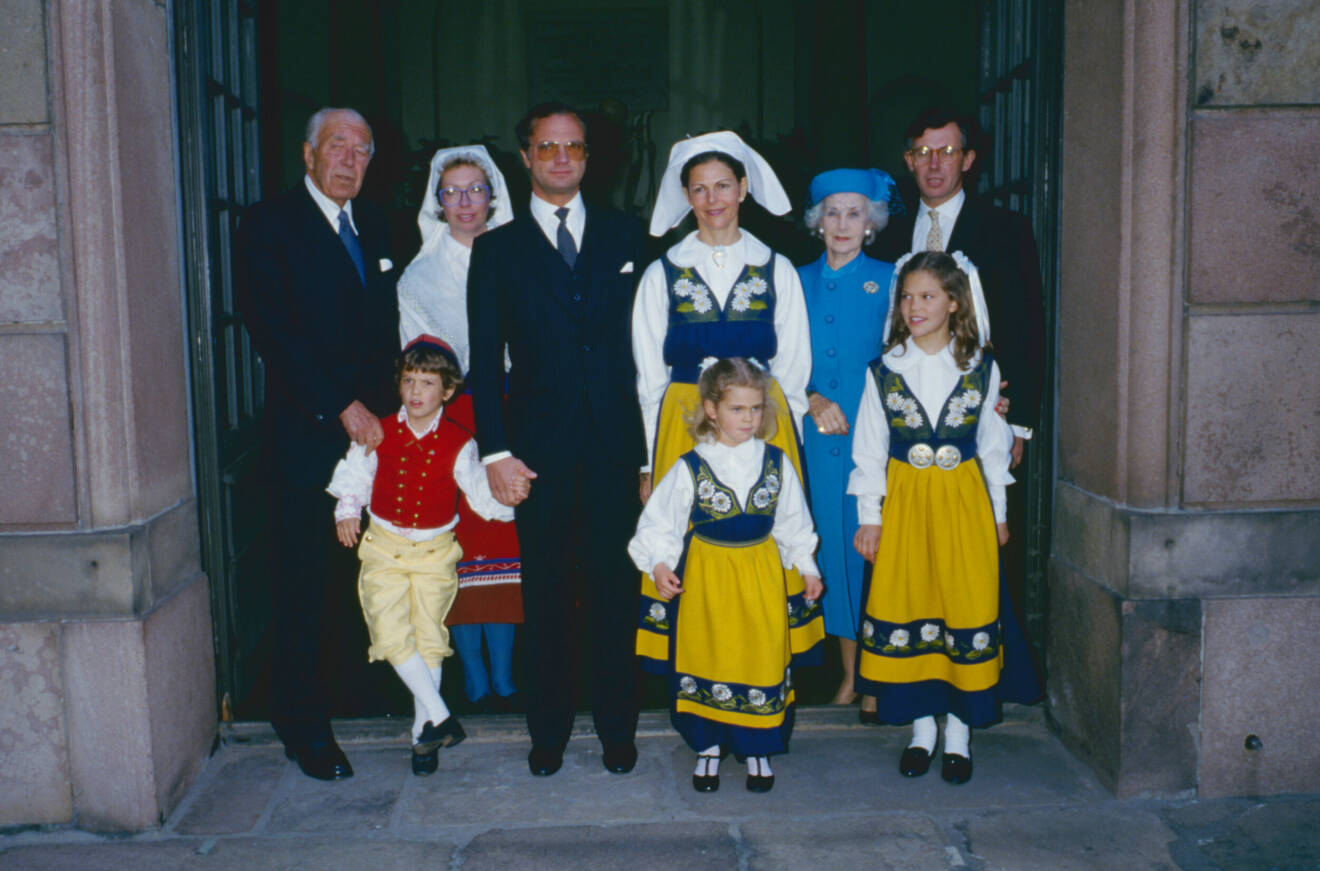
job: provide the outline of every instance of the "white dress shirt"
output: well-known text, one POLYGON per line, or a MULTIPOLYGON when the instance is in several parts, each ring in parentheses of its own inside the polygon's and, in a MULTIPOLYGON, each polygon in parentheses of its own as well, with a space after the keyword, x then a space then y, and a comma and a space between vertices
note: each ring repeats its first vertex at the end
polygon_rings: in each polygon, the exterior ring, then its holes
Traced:
MULTIPOLYGON (((554 213, 559 207, 533 194, 531 198, 530 213, 541 229, 552 247, 558 250, 558 237, 559 217, 554 213)), ((585 207, 580 191, 565 205, 569 210, 565 222, 577 248, 580 253, 585 227, 585 207)))
POLYGON ((304 175, 304 182, 315 203, 326 218, 335 234, 339 234, 339 223, 338 216, 341 209, 348 214, 349 223, 355 235, 359 233, 353 218, 352 201, 348 199, 342 208, 318 189, 309 175, 304 175))
MULTIPOLYGON (((802 284, 794 266, 743 229, 737 242, 718 249, 699 240, 695 230, 666 252, 674 266, 694 268, 723 308, 744 265, 764 266, 774 259, 773 282, 776 296, 774 326, 777 339, 777 353, 772 359, 759 361, 768 366, 784 393, 799 432, 808 406, 805 389, 811 374, 810 335, 802 284)), ((633 310, 632 337, 639 397, 648 445, 654 445, 659 407, 670 380, 670 367, 664 362, 663 347, 668 328, 669 292, 662 263, 658 260, 650 264, 641 278, 633 310)))
MULTIPOLYGON (((966 198, 965 191, 961 188, 948 200, 933 209, 939 214, 939 222, 943 243, 942 250, 949 250, 948 245, 957 219, 966 198)), ((918 212, 914 225, 911 250, 915 252, 927 250, 927 240, 931 224, 930 215, 931 208, 922 201, 919 206, 918 212)))
MULTIPOLYGON (((686 462, 677 462, 663 477, 647 502, 635 534, 628 546, 629 553, 639 570, 650 573, 662 562, 675 571, 683 552, 683 540, 688 528, 695 486, 686 462)), ((802 574, 820 576, 813 556, 818 540, 801 484, 791 463, 784 459, 781 485, 771 534, 779 549, 782 563, 786 568, 796 567, 802 574)), ((747 506, 752 489, 762 474, 766 442, 754 438, 734 447, 715 441, 704 441, 694 448, 706 462, 720 482, 738 494, 740 503, 747 506)))
MULTIPOLYGON (((853 435, 853 469, 848 480, 847 493, 857 496, 859 523, 864 524, 881 524, 881 504, 886 493, 890 434, 888 418, 874 373, 868 370, 853 435)), ((884 362, 892 371, 901 374, 933 426, 938 427, 945 402, 965 371, 958 368, 952 352, 952 343, 934 354, 927 354, 910 339, 883 355, 884 362)), ((988 388, 978 419, 976 434, 977 455, 988 487, 996 522, 1006 522, 1006 486, 1014 481, 1008 469, 1013 436, 1006 421, 993 410, 999 398, 1000 374, 997 363, 992 363, 988 388)), ((979 363, 979 353, 970 365, 979 363)))

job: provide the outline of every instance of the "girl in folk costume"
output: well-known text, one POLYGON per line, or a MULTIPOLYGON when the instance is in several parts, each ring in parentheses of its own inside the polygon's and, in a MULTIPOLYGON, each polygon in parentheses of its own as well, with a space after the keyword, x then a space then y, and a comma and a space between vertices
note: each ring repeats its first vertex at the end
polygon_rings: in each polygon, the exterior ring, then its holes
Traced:
POLYGON ((483 518, 511 522, 514 510, 497 502, 490 491, 471 430, 449 414, 446 405, 462 386, 462 376, 454 350, 436 337, 422 335, 407 345, 397 363, 396 380, 403 404, 395 418, 381 420, 385 439, 371 454, 355 443, 336 467, 327 491, 338 499, 334 513, 338 540, 346 547, 357 545, 362 565, 357 588, 370 637, 369 660, 387 660, 415 698, 412 769, 416 775, 430 775, 438 767, 438 750, 461 742, 466 734, 439 694, 443 659, 452 653, 444 623, 458 589, 456 565, 463 553, 454 536, 460 493, 483 518), (371 525, 361 534, 361 513, 367 507, 371 525))
MULTIPOLYGON (((439 149, 432 158, 426 191, 417 219, 423 245, 398 282, 400 335, 404 345, 422 333, 439 337, 453 347, 463 374, 469 371, 470 348, 465 289, 474 237, 513 219, 512 205, 504 178, 483 145, 470 145, 439 149)), ((466 697, 480 710, 499 713, 512 712, 519 708, 513 674, 514 625, 522 622, 520 552, 513 524, 485 521, 463 500, 459 505, 460 522, 456 532, 466 556, 458 566, 459 594, 446 622, 463 668, 466 697), (483 639, 489 656, 489 670, 483 655, 483 639)), ((446 412, 464 419, 460 421, 472 429, 470 401, 452 405, 446 412)))
POLYGON ((975 268, 961 253, 923 252, 900 258, 891 288, 885 355, 871 362, 856 422, 848 492, 857 496, 860 525, 854 545, 875 567, 861 617, 857 690, 877 697, 878 719, 888 723, 913 723, 913 735, 899 762, 902 775, 914 777, 927 772, 937 737, 936 715, 946 715, 942 777, 952 784, 971 778, 970 729, 998 721, 1000 701, 1035 701, 1034 674, 1002 669, 1008 653, 1020 664, 1026 647, 1000 583, 997 548, 1006 542, 1005 487, 1013 481, 1008 469, 1012 435, 1005 420, 993 411, 999 399, 1000 373, 990 352, 988 317, 975 268))
POLYGON ((636 565, 654 580, 659 599, 651 604, 647 618, 670 629, 665 663, 670 679, 672 724, 699 756, 692 781, 696 791, 714 791, 718 786, 720 756, 730 751, 747 762, 747 790, 764 793, 774 785, 768 756, 787 751, 794 701, 789 611, 792 596, 785 569, 797 568, 804 585, 803 597, 813 606, 823 589, 812 554, 818 544, 800 480, 785 452, 769 442, 778 424, 769 391, 771 379, 755 362, 738 358, 713 361, 699 376, 700 405, 688 419, 695 448, 683 454, 658 483, 646 506, 628 550, 636 565))
MULTIPOLYGON (((797 433, 807 409, 805 388, 811 372, 810 338, 801 283, 790 262, 739 227, 739 206, 748 194, 774 215, 787 213, 792 205, 769 164, 733 132, 721 131, 681 140, 673 146, 649 227, 652 236, 661 236, 693 211, 698 227, 646 269, 639 284, 633 315, 632 334, 640 403, 650 449, 651 467, 642 474, 643 497, 694 444, 685 416, 702 411, 697 385, 700 364, 707 358, 752 357, 767 362, 770 377, 767 391, 777 422, 769 441, 783 451, 800 480, 801 470, 797 433)), ((791 570, 789 580, 793 652, 823 659, 824 626, 819 604, 804 601, 802 578, 791 570)), ((644 621, 637 638, 644 668, 664 669, 669 647, 666 628, 653 621, 644 621)), ((651 579, 642 577, 643 613, 661 599, 651 579)))

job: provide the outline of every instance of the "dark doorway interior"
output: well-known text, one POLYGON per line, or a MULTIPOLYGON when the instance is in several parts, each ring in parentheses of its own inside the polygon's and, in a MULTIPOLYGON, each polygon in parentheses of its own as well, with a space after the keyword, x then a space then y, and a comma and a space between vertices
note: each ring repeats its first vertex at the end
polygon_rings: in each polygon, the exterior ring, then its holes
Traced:
MULTIPOLYGON (((430 155, 438 145, 485 142, 510 181, 514 203, 525 202, 528 188, 510 131, 541 79, 529 71, 493 97, 456 101, 453 89, 479 90, 472 71, 522 69, 510 46, 553 73, 592 116, 593 144, 590 193, 645 215, 673 135, 727 127, 737 129, 772 161, 795 203, 801 203, 812 174, 836 166, 879 166, 898 178, 908 203, 916 196, 902 163, 902 130, 920 107, 939 102, 979 116, 992 133, 995 159, 985 161, 980 190, 1034 218, 1048 291, 1054 287, 1055 120, 1060 23, 1051 3, 958 1, 941 11, 936 51, 928 15, 919 7, 862 0, 732 2, 699 12, 668 2, 556 2, 553 9, 591 31, 578 40, 540 41, 518 4, 465 4, 416 0, 284 0, 278 3, 185 0, 177 5, 181 131, 199 495, 206 569, 212 581, 218 676, 224 709, 238 719, 265 719, 268 709, 269 608, 263 562, 264 513, 252 475, 262 403, 261 366, 232 310, 228 245, 245 205, 299 182, 305 119, 322 105, 352 105, 371 121, 378 146, 362 196, 390 206, 398 261, 406 264, 419 245, 415 221, 430 155), (706 53, 737 55, 721 68, 658 69, 676 50, 637 52, 636 68, 620 61, 618 47, 607 44, 611 26, 621 32, 643 20, 665 40, 725 40, 706 53), (616 75, 594 75, 589 92, 576 71, 609 67, 616 75), (727 86, 720 69, 749 76, 747 87, 727 86)), ((339 717, 409 714, 410 698, 384 664, 366 664, 367 639, 355 594, 356 561, 350 551, 339 551, 323 667, 339 717)), ((1052 398, 1034 452, 1023 523, 1031 529, 1015 589, 1038 648, 1043 642, 1052 434, 1052 398)), ((799 264, 819 256, 819 248, 795 222, 759 214, 744 220, 754 233, 799 264)), ((800 701, 827 702, 839 677, 838 649, 831 642, 826 666, 798 676, 800 701)), ((461 668, 451 659, 445 675, 445 696, 462 713, 461 668)), ((648 685, 644 705, 663 706, 663 688, 648 685)))

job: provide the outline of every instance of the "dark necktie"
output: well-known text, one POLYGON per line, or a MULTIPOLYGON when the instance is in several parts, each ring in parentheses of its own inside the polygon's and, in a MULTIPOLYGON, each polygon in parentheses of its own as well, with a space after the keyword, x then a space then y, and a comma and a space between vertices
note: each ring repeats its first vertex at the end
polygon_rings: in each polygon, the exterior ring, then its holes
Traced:
POLYGON ((568 207, 559 207, 554 211, 559 220, 557 232, 557 249, 571 270, 574 267, 578 252, 573 238, 566 224, 566 218, 569 212, 568 207))
POLYGON ((355 266, 362 282, 365 287, 365 265, 362 250, 357 237, 352 228, 346 211, 341 209, 338 216, 339 230, 338 234, 355 266))

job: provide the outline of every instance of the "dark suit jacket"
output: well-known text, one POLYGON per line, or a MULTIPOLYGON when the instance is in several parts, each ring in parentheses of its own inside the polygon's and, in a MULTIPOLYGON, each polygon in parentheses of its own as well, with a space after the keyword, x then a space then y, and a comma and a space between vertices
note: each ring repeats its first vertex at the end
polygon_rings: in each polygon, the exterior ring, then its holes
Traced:
MULTIPOLYGON (((961 250, 977 266, 988 305, 993 349, 1007 385, 1003 393, 1010 398, 1009 423, 1033 428, 1039 425, 1045 358, 1043 294, 1038 254, 1031 226, 1026 217, 968 194, 946 247, 949 252, 961 250)), ((872 256, 892 262, 910 250, 917 211, 912 209, 891 221, 877 239, 872 256)))
POLYGON ((280 196, 251 205, 241 220, 235 256, 237 307, 265 366, 266 386, 262 448, 264 469, 271 480, 297 486, 322 488, 327 484, 336 460, 346 452, 349 441, 338 415, 356 399, 380 416, 398 408, 398 397, 392 386, 392 362, 398 351, 395 268, 381 269, 381 260, 391 257, 385 213, 360 199, 352 203, 366 270, 365 288, 343 244, 300 180, 296 186, 280 196))
POLYGON ((630 335, 630 319, 636 283, 643 267, 641 225, 619 212, 587 206, 583 240, 575 266, 571 271, 530 215, 524 215, 475 239, 468 280, 468 307, 471 354, 469 383, 474 397, 478 446, 483 455, 508 450, 540 474, 583 452, 595 461, 638 469, 646 460, 630 335), (511 362, 506 406, 503 347, 507 344, 511 362))

